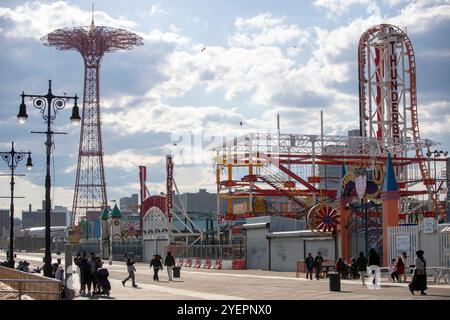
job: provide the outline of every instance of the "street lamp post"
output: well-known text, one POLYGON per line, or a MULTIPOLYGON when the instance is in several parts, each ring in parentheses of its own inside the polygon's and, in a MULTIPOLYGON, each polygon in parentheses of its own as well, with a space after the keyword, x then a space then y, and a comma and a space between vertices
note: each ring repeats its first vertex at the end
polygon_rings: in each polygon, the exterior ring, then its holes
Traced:
POLYGON ((40 110, 42 117, 46 123, 48 129, 44 132, 31 132, 34 133, 46 134, 46 167, 45 190, 45 253, 43 270, 46 277, 52 277, 52 272, 50 242, 50 218, 51 204, 50 193, 51 189, 50 166, 50 160, 53 134, 66 134, 64 133, 52 131, 51 125, 55 119, 58 111, 64 109, 67 102, 72 99, 75 101, 72 111, 72 115, 70 119, 74 124, 78 124, 81 120, 79 113, 79 108, 77 105, 78 96, 56 96, 52 93, 51 86, 51 80, 49 80, 49 84, 48 93, 45 95, 29 95, 22 92, 21 96, 22 100, 17 117, 20 123, 24 123, 28 117, 26 111, 25 98, 32 100, 34 107, 40 110))
POLYGON ((7 162, 8 167, 11 169, 10 196, 10 242, 8 263, 11 268, 14 268, 15 264, 14 257, 14 184, 15 186, 14 177, 14 173, 19 161, 23 160, 24 156, 28 155, 26 167, 30 170, 32 166, 31 152, 18 152, 14 150, 14 142, 12 142, 11 150, 8 152, 0 152, 2 159, 7 162))

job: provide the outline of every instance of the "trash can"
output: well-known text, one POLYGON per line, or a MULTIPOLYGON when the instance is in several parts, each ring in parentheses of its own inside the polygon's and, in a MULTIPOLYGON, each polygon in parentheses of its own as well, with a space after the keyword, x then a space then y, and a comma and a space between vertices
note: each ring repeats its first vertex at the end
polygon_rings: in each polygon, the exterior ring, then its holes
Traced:
POLYGON ((180 271, 181 267, 177 266, 174 266, 173 269, 173 277, 176 278, 180 278, 180 271))
POLYGON ((330 284, 330 291, 335 291, 339 292, 341 291, 340 278, 340 274, 336 272, 330 272, 329 274, 328 272, 330 284))

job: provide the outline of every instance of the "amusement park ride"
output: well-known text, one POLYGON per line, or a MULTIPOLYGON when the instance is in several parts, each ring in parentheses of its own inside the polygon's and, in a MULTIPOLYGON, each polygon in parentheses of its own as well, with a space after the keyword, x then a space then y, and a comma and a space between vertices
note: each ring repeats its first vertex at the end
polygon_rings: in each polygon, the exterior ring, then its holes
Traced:
POLYGON ((434 217, 441 221, 445 220, 445 204, 438 200, 439 193, 446 189, 447 180, 438 178, 437 170, 431 171, 431 164, 443 171, 447 158, 430 158, 431 149, 440 143, 420 138, 417 104, 416 79, 416 63, 412 45, 405 30, 389 24, 381 24, 371 28, 361 35, 358 51, 359 75, 359 104, 360 126, 358 134, 350 136, 311 135, 272 133, 250 133, 214 147, 218 202, 227 201, 227 210, 223 213, 218 212, 218 220, 236 230, 245 218, 269 214, 266 210, 258 210, 258 201, 268 203, 277 198, 285 200, 284 210, 272 211, 270 214, 289 218, 304 219, 311 230, 319 232, 332 232, 341 244, 341 256, 348 257, 355 254, 362 243, 381 251, 387 246, 385 234, 387 227, 411 222, 419 211, 422 217, 434 217), (246 203, 246 210, 235 211, 235 207, 242 207, 242 203, 246 203), (421 198, 427 197, 426 204, 421 198))
MULTIPOLYGON (((217 239, 221 245, 232 244, 243 239, 241 226, 247 218, 269 215, 304 221, 306 227, 319 234, 329 232, 336 240, 339 255, 348 259, 364 249, 374 248, 383 253, 384 265, 387 265, 388 250, 387 233, 388 228, 429 218, 444 222, 446 215, 447 204, 439 199, 440 193, 445 193, 448 202, 449 196, 446 152, 433 150, 440 143, 420 137, 417 101, 416 78, 416 64, 413 48, 405 29, 387 24, 381 24, 371 28, 361 35, 358 50, 359 80, 359 129, 347 136, 321 135, 289 134, 278 133, 250 133, 223 143, 213 148, 217 190, 217 239), (227 209, 221 210, 224 201, 227 209), (222 237, 220 229, 225 230, 222 237)), ((163 240, 167 244, 184 242, 191 245, 203 239, 203 231, 191 218, 184 208, 172 202, 173 186, 179 195, 173 175, 172 156, 167 156, 167 194, 150 196, 146 188, 146 167, 140 167, 141 194, 141 231, 144 242, 163 240)), ((136 38, 130 48, 140 42, 136 38)))

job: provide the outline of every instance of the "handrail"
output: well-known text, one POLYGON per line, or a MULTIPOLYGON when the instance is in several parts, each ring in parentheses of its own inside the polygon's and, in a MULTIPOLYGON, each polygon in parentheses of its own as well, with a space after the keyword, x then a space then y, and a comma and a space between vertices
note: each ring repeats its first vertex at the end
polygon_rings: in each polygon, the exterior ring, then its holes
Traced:
POLYGON ((19 288, 15 289, 11 287, 11 290, 0 290, 0 292, 14 293, 18 293, 18 299, 22 301, 22 296, 25 294, 54 294, 60 297, 61 293, 59 289, 57 292, 53 291, 45 291, 27 290, 23 290, 23 285, 21 285, 25 282, 32 283, 45 283, 54 282, 51 280, 43 280, 21 279, 0 279, 0 282, 7 283, 16 282, 19 284, 19 288))
POLYGON ((22 301, 22 296, 25 294, 53 294, 59 296, 61 299, 61 287, 59 287, 59 290, 55 292, 56 291, 43 291, 27 290, 23 290, 23 283, 54 283, 55 279, 44 279, 40 280, 28 279, 1 279, 0 277, 0 283, 8 283, 15 282, 19 284, 19 288, 15 289, 11 287, 10 286, 11 290, 0 290, 0 292, 14 293, 18 293, 18 299, 22 301))

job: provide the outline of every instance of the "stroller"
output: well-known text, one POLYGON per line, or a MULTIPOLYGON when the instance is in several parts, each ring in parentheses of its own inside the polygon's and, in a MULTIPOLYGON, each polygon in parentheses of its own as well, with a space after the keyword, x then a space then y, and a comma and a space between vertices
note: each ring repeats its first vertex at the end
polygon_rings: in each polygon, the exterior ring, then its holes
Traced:
POLYGON ((110 282, 108 279, 109 273, 107 269, 102 267, 97 270, 96 275, 98 285, 99 284, 101 291, 97 294, 101 295, 105 295, 108 297, 110 296, 111 286, 110 282))

